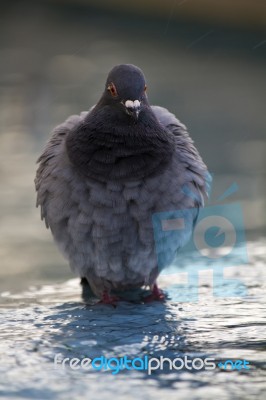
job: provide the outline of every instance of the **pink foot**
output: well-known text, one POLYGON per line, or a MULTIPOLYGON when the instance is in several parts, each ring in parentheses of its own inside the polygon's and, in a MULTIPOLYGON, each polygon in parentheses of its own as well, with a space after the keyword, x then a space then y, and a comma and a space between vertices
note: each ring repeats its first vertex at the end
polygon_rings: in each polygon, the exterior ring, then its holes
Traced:
POLYGON ((143 299, 144 303, 148 303, 154 301, 164 301, 165 299, 165 295, 162 290, 158 288, 157 284, 154 284, 153 288, 152 293, 143 299))
POLYGON ((109 304, 115 307, 117 302, 121 299, 119 297, 114 295, 110 295, 107 291, 104 291, 101 300, 97 303, 100 304, 109 304))

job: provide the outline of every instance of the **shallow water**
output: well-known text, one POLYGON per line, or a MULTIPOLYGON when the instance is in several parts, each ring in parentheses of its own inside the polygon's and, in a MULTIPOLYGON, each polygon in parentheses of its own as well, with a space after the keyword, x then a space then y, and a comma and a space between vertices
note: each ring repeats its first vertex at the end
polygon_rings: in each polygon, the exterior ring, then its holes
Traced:
POLYGON ((156 302, 149 304, 122 302, 115 307, 100 305, 91 305, 90 298, 81 299, 81 290, 77 278, 60 284, 32 288, 19 294, 2 293, 0 319, 1 335, 0 395, 6 398, 57 399, 79 399, 95 397, 106 399, 113 393, 117 399, 159 399, 164 398, 177 399, 264 399, 266 391, 266 356, 265 255, 265 240, 248 243, 249 265, 232 269, 228 277, 240 279, 246 285, 248 292, 246 297, 224 298, 212 297, 211 274, 208 270, 200 277, 199 302, 181 302, 174 300, 179 291, 173 289, 173 276, 163 275, 160 280, 161 286, 168 296, 165 303, 156 302), (205 359, 206 357, 215 358, 216 363, 230 359, 235 360, 239 359, 248 361, 250 369, 222 371, 218 366, 213 370, 169 370, 167 363, 162 370, 156 370, 149 375, 147 371, 125 370, 113 375, 111 370, 103 371, 63 368, 59 365, 55 370, 54 357, 58 354, 59 360, 66 357, 82 359, 86 357, 122 357, 126 355, 130 358, 147 356, 152 357, 184 358, 186 354, 189 360, 195 357, 205 359))

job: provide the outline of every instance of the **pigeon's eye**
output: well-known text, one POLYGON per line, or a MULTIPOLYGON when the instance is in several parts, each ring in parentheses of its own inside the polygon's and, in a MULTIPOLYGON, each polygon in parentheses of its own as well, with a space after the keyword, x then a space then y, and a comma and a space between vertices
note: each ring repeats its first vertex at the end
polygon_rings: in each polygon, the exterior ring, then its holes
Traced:
POLYGON ((147 90, 147 85, 145 84, 144 88, 144 92, 148 91, 147 90))
POLYGON ((118 93, 117 95, 117 91, 115 85, 112 83, 110 83, 107 88, 113 97, 117 97, 118 93))

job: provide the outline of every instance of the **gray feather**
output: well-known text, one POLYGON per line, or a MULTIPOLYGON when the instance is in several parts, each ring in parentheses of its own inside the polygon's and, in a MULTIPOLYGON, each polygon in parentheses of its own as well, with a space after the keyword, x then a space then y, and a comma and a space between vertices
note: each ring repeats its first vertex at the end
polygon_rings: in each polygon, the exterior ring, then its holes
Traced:
MULTIPOLYGON (((100 296, 104 290, 115 288, 121 289, 153 284, 158 274, 157 255, 156 255, 152 222, 152 215, 157 212, 194 208, 197 209, 202 206, 207 192, 206 179, 207 169, 187 132, 186 127, 172 114, 162 107, 153 106, 152 111, 164 135, 169 135, 173 153, 163 167, 158 166, 156 170, 146 176, 138 173, 134 179, 99 179, 93 175, 85 175, 70 159, 66 144, 67 138, 72 134, 93 115, 93 111, 85 112, 70 117, 62 124, 55 128, 50 139, 38 161, 39 165, 36 176, 37 206, 41 206, 41 217, 45 220, 46 226, 50 228, 57 244, 70 263, 72 269, 81 276, 87 278, 95 294, 100 296)), ((172 254, 188 240, 187 235, 178 243, 169 243, 169 252, 172 254)), ((197 215, 190 221, 191 231, 197 215)), ((111 162, 113 156, 110 152, 110 160, 106 158, 104 162, 111 162)))

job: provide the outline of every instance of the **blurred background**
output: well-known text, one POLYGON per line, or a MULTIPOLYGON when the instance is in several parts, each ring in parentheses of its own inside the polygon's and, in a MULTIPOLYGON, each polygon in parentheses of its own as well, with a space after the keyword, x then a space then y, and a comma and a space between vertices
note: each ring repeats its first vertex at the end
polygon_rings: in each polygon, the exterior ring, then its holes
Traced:
POLYGON ((147 78, 150 103, 165 106, 186 124, 204 160, 215 177, 211 202, 216 205, 219 197, 235 182, 240 190, 225 201, 240 201, 243 207, 248 240, 255 240, 265 233, 266 187, 265 183, 266 167, 265 155, 266 151, 266 3, 262 0, 134 0, 12 1, 2 1, 1 3, 0 28, 0 169, 1 188, 0 205, 0 291, 16 291, 40 283, 64 280, 72 275, 67 264, 54 245, 50 234, 40 220, 35 204, 34 179, 37 159, 54 126, 65 120, 67 116, 87 109, 94 104, 102 93, 107 73, 117 63, 133 63, 142 68, 147 78))

